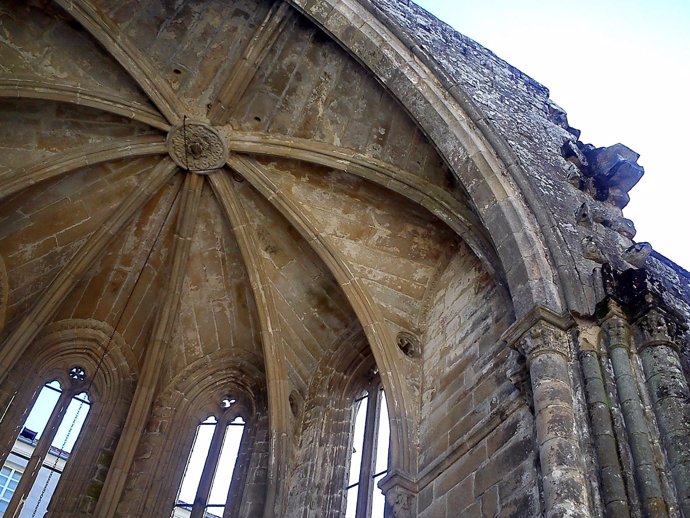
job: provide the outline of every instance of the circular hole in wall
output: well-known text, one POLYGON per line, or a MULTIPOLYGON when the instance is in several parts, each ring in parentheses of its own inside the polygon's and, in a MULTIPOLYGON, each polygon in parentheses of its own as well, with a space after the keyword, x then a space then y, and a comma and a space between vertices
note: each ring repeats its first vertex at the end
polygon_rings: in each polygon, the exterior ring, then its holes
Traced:
POLYGON ((396 344, 403 354, 411 358, 417 358, 421 356, 421 345, 418 338, 414 335, 405 331, 398 333, 396 340, 396 344))

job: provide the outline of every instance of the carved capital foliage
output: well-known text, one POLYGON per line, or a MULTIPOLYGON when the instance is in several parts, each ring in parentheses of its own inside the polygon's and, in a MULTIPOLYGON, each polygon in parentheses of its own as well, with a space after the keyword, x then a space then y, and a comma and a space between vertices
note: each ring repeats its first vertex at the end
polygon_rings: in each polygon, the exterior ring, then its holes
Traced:
POLYGON ((517 343, 518 350, 530 360, 539 355, 547 353, 557 353, 570 360, 570 341, 567 333, 563 330, 545 321, 539 321, 526 332, 517 343))
POLYGON ((603 338, 607 347, 609 348, 622 347, 629 348, 630 342, 630 327, 623 316, 615 314, 608 317, 602 324, 603 338))
POLYGON ((399 486, 393 486, 387 491, 385 496, 388 505, 392 511, 395 518, 410 518, 413 516, 412 512, 414 497, 409 491, 399 486))
POLYGON ((668 315, 657 308, 653 308, 637 321, 637 328, 639 329, 642 340, 641 347, 663 343, 663 344, 675 346, 674 340, 679 330, 675 321, 668 315))
POLYGON ((508 345, 516 349, 529 360, 541 354, 548 353, 558 353, 567 359, 571 358, 571 348, 569 331, 576 322, 568 315, 560 315, 545 307, 537 306, 520 320, 516 322, 503 334, 502 339, 506 341, 508 345))

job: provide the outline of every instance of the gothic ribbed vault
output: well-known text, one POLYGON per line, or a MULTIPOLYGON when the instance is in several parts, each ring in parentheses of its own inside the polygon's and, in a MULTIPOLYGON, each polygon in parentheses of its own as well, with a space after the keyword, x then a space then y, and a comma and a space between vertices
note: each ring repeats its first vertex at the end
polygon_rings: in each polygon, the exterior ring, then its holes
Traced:
MULTIPOLYGON (((267 405, 275 457, 269 462, 275 476, 284 477, 300 405, 323 381, 326 371, 354 369, 360 356, 369 370, 376 364, 389 397, 395 463, 404 471, 416 464, 408 447, 420 383, 406 384, 403 364, 411 361, 395 346, 398 332, 420 336, 427 328, 441 277, 456 254, 467 255, 469 263, 505 299, 505 275, 467 192, 408 114, 365 68, 290 5, 268 1, 144 2, 60 0, 2 3, 0 59, 1 170, 0 251, 8 275, 0 364, 6 376, 50 325, 78 328, 85 322, 99 323, 126 345, 138 383, 132 406, 141 410, 138 418, 127 420, 113 463, 130 466, 151 405, 200 365, 213 361, 226 365, 230 381, 267 405)), ((123 480, 107 483, 104 491, 121 492, 126 474, 112 469, 109 476, 123 480)), ((98 512, 107 513, 118 502, 101 497, 98 512)))

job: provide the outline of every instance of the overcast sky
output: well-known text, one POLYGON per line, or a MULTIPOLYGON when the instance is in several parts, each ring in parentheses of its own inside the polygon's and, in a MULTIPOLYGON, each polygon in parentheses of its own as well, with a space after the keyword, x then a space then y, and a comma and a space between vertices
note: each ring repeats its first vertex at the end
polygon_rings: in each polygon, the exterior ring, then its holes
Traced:
POLYGON ((645 168, 645 176, 630 193, 631 202, 624 210, 624 216, 633 220, 638 231, 635 241, 648 241, 659 252, 690 270, 690 201, 688 197, 690 168, 686 153, 690 148, 690 0, 581 0, 574 2, 559 0, 414 0, 420 5, 549 88, 552 99, 567 111, 570 125, 582 131, 581 140, 599 147, 621 142, 640 154, 639 164, 645 168))

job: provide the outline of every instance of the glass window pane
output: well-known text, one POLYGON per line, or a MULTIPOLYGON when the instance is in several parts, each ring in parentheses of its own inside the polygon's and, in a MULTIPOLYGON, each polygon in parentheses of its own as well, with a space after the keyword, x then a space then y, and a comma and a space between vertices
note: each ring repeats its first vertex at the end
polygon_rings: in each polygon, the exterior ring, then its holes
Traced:
POLYGON ((384 518, 385 498, 384 494, 378 487, 378 483, 386 474, 382 474, 374 479, 374 486, 372 498, 372 511, 371 518, 384 518))
POLYGON ((57 432, 50 446, 63 451, 65 455, 71 452, 84 424, 89 412, 90 407, 86 393, 81 393, 72 398, 64 415, 57 432))
MULTIPOLYGON (((236 463, 243 432, 244 426, 228 425, 226 429, 222 447, 208 502, 209 505, 225 505, 233 474, 236 463)), ((215 508, 212 513, 222 515, 224 508, 215 508)))
POLYGON ((388 462, 390 435, 390 426, 385 394, 381 391, 380 413, 378 438, 376 448, 375 474, 388 469, 388 462))
POLYGON ((19 518, 41 518, 46 514, 48 505, 51 499, 60 478, 60 474, 43 466, 42 466, 30 491, 20 514, 19 518))
POLYGON ((177 500, 189 504, 193 503, 195 498, 196 494, 215 428, 215 418, 210 422, 210 418, 198 426, 192 449, 190 453, 177 500))
MULTIPOLYGON (((41 390, 24 424, 24 427, 36 433, 35 441, 37 441, 43 433, 48 420, 60 397, 60 392, 44 386, 41 390)), ((60 386, 56 380, 46 385, 59 390, 60 386)))
POLYGON ((346 509, 345 518, 355 518, 356 512, 356 508, 358 493, 359 486, 355 486, 347 490, 346 499, 346 509))
POLYGON ((350 468, 348 481, 348 485, 352 485, 358 481, 360 472, 363 449, 364 434, 366 415, 366 411, 368 403, 368 397, 366 397, 359 402, 355 419, 351 458, 350 459, 350 468))

